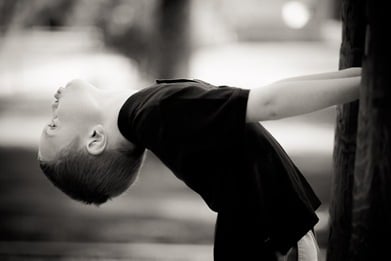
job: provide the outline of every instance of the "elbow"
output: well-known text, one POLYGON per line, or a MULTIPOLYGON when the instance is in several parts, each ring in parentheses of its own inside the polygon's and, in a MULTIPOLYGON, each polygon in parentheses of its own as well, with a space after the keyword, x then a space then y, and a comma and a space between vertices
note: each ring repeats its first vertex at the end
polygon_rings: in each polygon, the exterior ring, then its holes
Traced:
POLYGON ((277 120, 283 118, 279 112, 278 105, 274 100, 265 104, 265 112, 264 121, 273 120, 277 120))
POLYGON ((278 114, 277 110, 275 108, 271 108, 268 114, 267 120, 277 120, 283 118, 280 114, 278 114))
POLYGON ((276 92, 276 88, 272 90, 274 91, 269 91, 267 96, 266 94, 261 104, 261 110, 263 111, 262 116, 262 121, 276 120, 281 118, 279 107, 279 97, 277 93, 276 92))
POLYGON ((272 96, 274 95, 262 95, 262 97, 252 97, 250 92, 250 96, 248 101, 247 110, 247 116, 246 121, 249 122, 255 122, 273 120, 281 118, 278 112, 276 98, 272 96))

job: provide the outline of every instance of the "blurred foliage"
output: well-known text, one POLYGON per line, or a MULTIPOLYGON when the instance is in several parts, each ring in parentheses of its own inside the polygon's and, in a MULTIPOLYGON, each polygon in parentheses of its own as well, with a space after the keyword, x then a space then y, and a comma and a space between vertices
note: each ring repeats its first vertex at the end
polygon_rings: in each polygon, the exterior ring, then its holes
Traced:
MULTIPOLYGON (((33 0, 29 1, 21 0, 2 0, 0 3, 0 26, 2 34, 12 31, 33 29, 38 27, 47 30, 63 30, 63 28, 78 27, 93 27, 99 30, 107 47, 116 51, 136 61, 140 69, 140 73, 145 71, 146 75, 152 74, 152 77, 162 77, 159 74, 160 69, 155 67, 161 66, 159 60, 159 47, 157 43, 162 44, 162 40, 158 37, 165 37, 157 31, 162 29, 160 25, 162 22, 161 17, 176 17, 174 13, 162 15, 160 11, 164 11, 164 7, 166 3, 172 3, 177 4, 178 1, 162 0, 96 0, 92 1, 88 0, 33 0)), ((183 25, 183 21, 176 21, 169 24, 175 30, 175 24, 181 25, 186 32, 186 29, 183 25)), ((178 5, 185 8, 189 8, 189 5, 178 5)), ((186 56, 173 59, 185 59, 186 57, 186 56)), ((182 47, 177 45, 177 50, 182 47)), ((174 75, 163 75, 169 77, 174 75)), ((176 39, 166 39, 172 41, 176 39)), ((186 44, 186 40, 181 42, 186 44)))
POLYGON ((115 0, 113 1, 104 1, 105 3, 101 5, 94 19, 94 24, 102 30, 105 42, 108 46, 117 50, 125 55, 134 59, 138 64, 142 71, 149 73, 152 67, 151 62, 151 53, 153 53, 153 43, 155 42, 154 27, 154 13, 157 1, 155 0, 140 1, 136 0, 115 0))
POLYGON ((31 29, 38 27, 45 30, 63 30, 63 28, 94 28, 99 32, 106 47, 120 53, 136 62, 140 71, 146 79, 160 78, 187 77, 189 59, 192 48, 203 42, 214 43, 228 39, 243 41, 320 40, 324 31, 321 26, 325 18, 331 14, 337 18, 340 6, 340 0, 300 0, 296 1, 288 0, 268 1, 250 0, 243 1, 227 0, 112 0, 0 0, 0 34, 13 31, 31 29), (301 23, 305 21, 301 28, 297 28, 297 22, 301 23))
POLYGON ((1 14, 0 25, 3 32, 14 30, 26 29, 38 26, 46 27, 49 29, 53 29, 67 25, 67 21, 70 16, 70 13, 78 2, 75 0, 62 0, 58 1, 42 0, 25 1, 23 0, 2 0, 0 3, 0 10, 1 14))

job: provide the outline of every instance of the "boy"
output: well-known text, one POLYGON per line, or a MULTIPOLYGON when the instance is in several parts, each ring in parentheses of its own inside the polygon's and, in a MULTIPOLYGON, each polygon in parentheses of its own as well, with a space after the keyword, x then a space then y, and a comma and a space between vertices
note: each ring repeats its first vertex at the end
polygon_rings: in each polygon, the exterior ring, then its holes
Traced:
POLYGON ((112 91, 100 90, 81 80, 72 81, 57 91, 53 105, 53 117, 42 133, 39 149, 40 166, 48 178, 60 189, 74 199, 99 205, 125 191, 134 181, 142 163, 145 149, 151 150, 173 173, 201 196, 212 210, 218 213, 216 225, 214 252, 215 260, 277 260, 291 258, 295 260, 317 260, 317 246, 311 231, 318 220, 314 211, 319 207, 320 202, 300 172, 277 142, 258 122, 303 114, 337 104, 349 102, 358 98, 361 72, 359 67, 339 71, 293 78, 250 90, 224 86, 217 87, 198 80, 163 80, 152 86, 136 92, 130 90, 112 91))

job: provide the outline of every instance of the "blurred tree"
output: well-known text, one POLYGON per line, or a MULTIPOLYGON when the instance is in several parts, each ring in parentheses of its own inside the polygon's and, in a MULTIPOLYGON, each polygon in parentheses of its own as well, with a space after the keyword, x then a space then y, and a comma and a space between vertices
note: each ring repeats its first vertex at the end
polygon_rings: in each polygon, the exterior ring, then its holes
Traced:
POLYGON ((154 29, 156 19, 153 17, 154 9, 156 8, 157 0, 146 1, 128 0, 115 0, 111 1, 104 1, 97 12, 95 24, 102 30, 104 42, 110 48, 118 52, 135 61, 140 69, 140 72, 145 73, 145 77, 150 74, 154 74, 153 65, 153 51, 155 42, 154 29))
POLYGON ((1 31, 6 31, 10 29, 16 30, 18 29, 29 28, 37 26, 48 28, 52 30, 67 25, 69 21, 69 17, 77 2, 77 0, 59 0, 55 1, 47 0, 34 0, 30 1, 8 0, 2 0, 0 3, 0 9, 1 13, 0 20, 0 24, 4 30, 1 31))
POLYGON ((190 41, 190 0, 160 0, 157 12, 157 24, 156 39, 157 41, 155 45, 156 49, 156 75, 160 78, 165 78, 186 77, 188 72, 188 64, 191 50, 190 41))
POLYGON ((17 0, 4 0, 0 1, 0 36, 4 34, 5 34, 9 27, 15 12, 17 6, 19 1, 17 0))
POLYGON ((150 0, 146 1, 130 0, 97 0, 93 1, 85 0, 33 0, 29 1, 3 0, 0 3, 0 25, 3 33, 10 27, 17 28, 31 28, 37 26, 52 30, 56 30, 65 26, 72 27, 97 27, 102 33, 103 39, 106 46, 118 52, 135 61, 144 77, 152 79, 159 78, 184 77, 187 75, 188 65, 191 50, 189 37, 190 31, 190 0, 150 0))
POLYGON ((68 23, 68 19, 74 8, 78 0, 67 0, 47 1, 49 0, 44 1, 40 1, 35 1, 35 4, 33 5, 36 9, 27 17, 25 26, 29 27, 36 26, 41 26, 49 28, 51 30, 56 30, 67 25, 68 23))
POLYGON ((189 0, 154 0, 148 1, 126 0, 114 0, 104 4, 101 9, 97 24, 102 30, 106 44, 110 47, 118 51, 126 56, 135 60, 146 78, 162 78, 185 77, 187 74, 190 52, 189 33, 190 24, 189 13, 190 13, 189 0))
POLYGON ((341 19, 341 15, 342 9, 341 11, 342 5, 342 0, 332 0, 331 9, 331 18, 336 19, 334 20, 339 20, 341 19))
MULTIPOLYGON (((346 261, 351 236, 352 208, 352 192, 354 172, 356 144, 358 115, 358 102, 348 103, 337 107, 337 122, 335 135, 334 160, 334 165, 335 169, 330 210, 330 230, 327 257, 329 261, 346 261)), ((357 66, 361 66, 364 51, 365 25, 365 0, 342 0, 342 23, 343 21, 342 44, 340 50, 340 69, 357 66)))

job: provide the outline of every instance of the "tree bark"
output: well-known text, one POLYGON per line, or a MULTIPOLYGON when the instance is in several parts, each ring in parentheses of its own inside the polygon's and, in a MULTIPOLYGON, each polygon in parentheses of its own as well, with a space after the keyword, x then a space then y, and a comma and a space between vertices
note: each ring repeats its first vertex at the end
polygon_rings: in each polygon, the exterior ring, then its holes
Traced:
POLYGON ((391 228, 391 68, 390 64, 391 58, 390 46, 391 41, 388 35, 389 12, 385 1, 368 1, 368 23, 366 37, 366 49, 363 65, 363 87, 360 94, 360 102, 357 149, 353 195, 352 235, 349 252, 352 260, 390 260, 389 248, 391 228))
MULTIPOLYGON (((350 242, 351 228, 352 192, 355 157, 358 115, 358 102, 348 103, 337 107, 337 118, 335 136, 335 144, 333 156, 334 160, 334 172, 331 204, 330 209, 330 230, 327 256, 327 260, 332 261, 346 261, 350 242)), ((340 50, 340 59, 339 68, 342 69, 350 67, 361 66, 364 51, 365 29, 365 0, 343 0, 341 8, 342 10, 341 16, 343 25, 342 32, 342 42, 340 50)))

